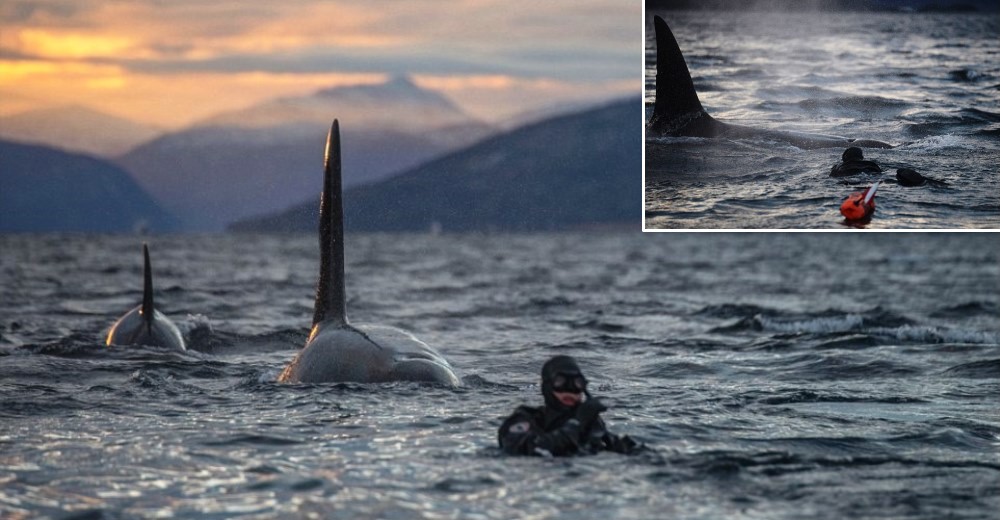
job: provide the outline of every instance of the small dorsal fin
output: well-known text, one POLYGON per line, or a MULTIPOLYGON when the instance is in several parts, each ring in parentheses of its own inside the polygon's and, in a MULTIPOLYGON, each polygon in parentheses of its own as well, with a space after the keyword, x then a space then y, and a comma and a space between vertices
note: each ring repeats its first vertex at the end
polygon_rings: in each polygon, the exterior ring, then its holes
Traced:
POLYGON ((343 210, 342 201, 342 177, 339 120, 334 120, 328 136, 325 153, 324 182, 321 198, 319 224, 320 254, 320 272, 314 309, 313 325, 330 320, 347 324, 345 294, 343 210))
POLYGON ((650 123, 654 130, 665 132, 676 130, 677 121, 686 122, 706 113, 695 90, 690 73, 678 44, 666 22, 660 16, 654 16, 654 24, 657 49, 656 96, 653 113, 650 123))
POLYGON ((153 323, 154 315, 153 288, 152 279, 151 266, 148 247, 148 243, 143 243, 144 267, 143 273, 144 279, 144 283, 143 298, 140 313, 147 324, 153 323))

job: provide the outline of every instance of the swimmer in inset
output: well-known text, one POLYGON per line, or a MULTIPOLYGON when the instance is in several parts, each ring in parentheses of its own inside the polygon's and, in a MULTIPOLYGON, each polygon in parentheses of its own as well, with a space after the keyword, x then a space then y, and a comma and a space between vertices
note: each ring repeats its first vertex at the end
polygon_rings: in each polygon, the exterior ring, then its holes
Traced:
POLYGON ((841 177, 855 175, 865 173, 881 173, 883 170, 873 161, 864 160, 862 148, 857 147, 848 147, 842 155, 842 162, 832 167, 830 177, 841 177))

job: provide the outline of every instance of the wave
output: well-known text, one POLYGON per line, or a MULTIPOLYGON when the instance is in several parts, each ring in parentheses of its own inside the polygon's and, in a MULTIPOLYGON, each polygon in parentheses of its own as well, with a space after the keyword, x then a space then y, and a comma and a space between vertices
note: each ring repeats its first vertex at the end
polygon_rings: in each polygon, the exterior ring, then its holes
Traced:
POLYGON ((758 401, 762 404, 777 405, 804 403, 863 403, 898 404, 928 403, 928 401, 919 398, 898 396, 882 397, 860 397, 834 393, 827 393, 810 390, 796 390, 778 395, 764 397, 758 401))
MULTIPOLYGON (((898 446, 903 446, 910 444, 917 448, 928 446, 938 447, 945 446, 952 448, 968 450, 989 450, 995 448, 998 429, 982 425, 970 425, 963 421, 956 421, 951 424, 935 421, 928 423, 937 427, 928 431, 891 438, 890 442, 898 446)), ((1000 465, 984 461, 991 467, 1000 469, 1000 465)))
POLYGON ((750 317, 757 315, 777 315, 779 311, 751 304, 722 304, 720 305, 710 305, 697 310, 693 315, 697 316, 727 319, 737 317, 741 318, 750 317))
POLYGON ((853 349, 861 349, 875 347, 885 343, 878 338, 865 334, 852 334, 845 337, 840 337, 819 343, 814 346, 815 349, 820 350, 853 349))
POLYGON ((796 378, 804 378, 825 380, 838 379, 853 379, 905 377, 910 377, 922 373, 919 369, 896 362, 881 360, 873 360, 865 362, 857 362, 853 357, 843 356, 828 356, 798 368, 791 375, 796 378))
POLYGON ((4 393, 12 397, 0 400, 0 418, 49 417, 66 415, 70 416, 93 409, 93 405, 59 391, 37 385, 30 387, 21 386, 8 393, 6 387, 4 393))
POLYGON ((275 447, 295 445, 305 442, 303 438, 294 438, 283 436, 269 435, 249 433, 242 433, 219 439, 214 439, 202 441, 201 444, 207 446, 256 446, 275 447))
MULTIPOLYGON (((862 313, 847 313, 833 309, 815 313, 793 314, 767 309, 752 316, 742 318, 738 323, 715 329, 715 331, 726 331, 751 330, 784 333, 796 333, 827 334, 851 332, 873 327, 897 327, 912 324, 912 320, 892 312, 877 307, 862 313)), ((734 306, 727 308, 712 309, 708 313, 723 314, 729 313, 739 317, 739 313, 755 310, 755 306, 734 306)))
POLYGON ((93 358, 110 349, 102 342, 98 342, 93 336, 78 333, 72 333, 52 343, 34 344, 25 344, 13 350, 17 352, 69 358, 93 358))
POLYGON ((637 375, 644 377, 651 377, 669 379, 679 379, 689 377, 698 377, 716 373, 716 370, 702 364, 684 361, 675 362, 652 363, 637 372, 637 375))
POLYGON ((947 72, 949 76, 952 80, 959 82, 975 82, 988 77, 988 76, 975 70, 970 68, 958 69, 947 72))
MULTIPOLYGON (((834 337, 814 347, 819 349, 862 348, 885 344, 879 337, 906 342, 935 343, 1000 344, 1000 335, 996 332, 918 324, 906 317, 878 307, 861 313, 832 310, 805 314, 793 314, 746 304, 710 305, 698 311, 693 315, 714 318, 739 318, 735 323, 709 329, 711 333, 758 332, 769 332, 781 335, 794 334, 805 334, 821 336, 852 334, 848 337, 834 337)), ((971 302, 939 311, 939 317, 967 316, 971 314, 992 314, 995 307, 993 303, 971 302)))
POLYGON ((965 318, 982 315, 989 316, 995 316, 1000 314, 1000 306, 996 302, 982 301, 971 301, 962 304, 946 307, 932 313, 930 317, 947 318, 965 318))
POLYGON ((970 135, 968 131, 962 131, 967 128, 975 135, 986 133, 990 134, 990 129, 978 129, 984 125, 990 125, 1000 122, 1000 114, 995 113, 975 108, 965 108, 945 114, 938 112, 921 112, 908 115, 910 119, 917 119, 921 121, 905 123, 902 131, 908 135, 920 138, 943 135, 950 133, 960 132, 964 135, 970 135))
POLYGON ((911 104, 905 101, 884 98, 879 96, 847 96, 819 99, 808 99, 800 101, 796 104, 801 108, 814 111, 823 110, 853 111, 867 114, 877 112, 901 110, 907 107, 911 104))
POLYGON ((890 328, 871 328, 870 333, 888 336, 902 341, 924 343, 959 343, 982 344, 1000 344, 1000 335, 994 332, 959 329, 950 329, 931 326, 919 326, 905 325, 900 327, 890 328))
POLYGON ((824 334, 850 331, 859 329, 865 322, 863 316, 856 314, 848 314, 842 316, 813 318, 801 321, 796 320, 788 321, 774 319, 764 316, 758 316, 754 319, 759 323, 761 330, 785 333, 804 333, 824 334))
MULTIPOLYGON (((1000 469, 1000 464, 970 459, 942 460, 931 458, 914 458, 885 452, 884 444, 872 439, 853 437, 809 437, 805 438, 771 439, 767 441, 796 445, 803 449, 828 454, 822 455, 784 451, 765 451, 757 452, 722 450, 709 450, 693 453, 684 453, 674 457, 669 461, 672 466, 679 468, 689 468, 701 478, 729 478, 744 471, 750 471, 764 474, 772 478, 786 474, 797 474, 809 469, 822 468, 854 468, 890 465, 910 467, 920 466, 938 468, 977 468, 1000 469)), ((666 477, 658 472, 649 476, 655 478, 666 477)))
POLYGON ((899 148, 905 148, 914 150, 929 151, 958 150, 970 150, 974 149, 974 145, 970 144, 968 140, 962 136, 948 133, 950 134, 928 136, 911 143, 904 144, 899 148))
POLYGON ((188 314, 185 319, 177 320, 175 322, 182 335, 186 338, 212 334, 213 328, 208 317, 201 314, 188 314))
POLYGON ((954 366, 944 371, 943 374, 947 376, 977 379, 987 379, 1000 378, 1000 359, 991 359, 961 364, 954 366))
POLYGON ((208 354, 227 354, 236 353, 240 354, 255 353, 278 352, 297 349, 304 345, 308 337, 309 329, 283 328, 270 332, 253 335, 244 335, 227 332, 202 329, 203 334, 192 334, 188 339, 188 349, 208 354))
POLYGON ((991 123, 1000 122, 1000 113, 996 113, 974 108, 965 108, 960 110, 961 119, 966 122, 987 122, 991 123))

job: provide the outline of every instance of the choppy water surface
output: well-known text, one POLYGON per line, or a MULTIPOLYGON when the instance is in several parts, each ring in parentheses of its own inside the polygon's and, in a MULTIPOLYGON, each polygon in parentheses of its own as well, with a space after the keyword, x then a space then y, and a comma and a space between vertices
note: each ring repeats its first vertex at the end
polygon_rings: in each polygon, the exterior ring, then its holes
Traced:
POLYGON ((647 228, 836 228, 844 226, 838 207, 847 195, 883 178, 889 181, 879 189, 877 213, 869 228, 1000 228, 1000 139, 1000 19, 994 14, 802 13, 670 12, 647 13, 646 42, 646 116, 648 121, 655 95, 655 42, 651 16, 660 13, 671 27, 686 58, 703 106, 720 120, 756 127, 877 139, 901 146, 891 150, 866 150, 866 156, 878 162, 887 173, 836 179, 828 176, 832 165, 838 162, 843 149, 802 150, 783 143, 757 141, 651 137, 646 140, 645 213, 647 228), (895 184, 895 169, 908 167, 951 184, 947 187, 905 187, 895 184))
POLYGON ((101 346, 108 325, 140 299, 141 244, 137 238, 0 236, 0 517, 299 517, 309 513, 338 518, 988 518, 1000 509, 1000 295, 1000 241, 979 234, 819 235, 744 234, 449 236, 348 236, 349 307, 353 320, 402 326, 446 353, 467 385, 460 389, 405 384, 280 385, 272 381, 307 338, 317 264, 315 236, 152 237, 151 244, 160 309, 177 320, 193 349, 186 353, 101 346), (656 453, 632 458, 613 454, 558 460, 501 457, 494 445, 498 422, 519 403, 540 401, 536 383, 541 362, 557 352, 575 355, 612 409, 604 415, 613 430, 644 440, 656 453))

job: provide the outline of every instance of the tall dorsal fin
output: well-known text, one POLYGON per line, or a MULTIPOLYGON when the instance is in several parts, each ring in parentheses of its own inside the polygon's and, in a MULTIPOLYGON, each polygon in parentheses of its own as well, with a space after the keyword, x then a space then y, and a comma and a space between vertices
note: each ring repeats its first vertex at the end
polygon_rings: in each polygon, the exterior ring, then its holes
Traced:
POLYGON ((140 313, 147 325, 152 323, 154 316, 153 290, 152 279, 151 266, 148 247, 148 243, 143 243, 144 267, 143 273, 144 279, 144 285, 143 298, 140 313))
POLYGON ((342 178, 339 121, 335 119, 328 135, 325 154, 323 191, 321 197, 319 224, 320 252, 320 272, 315 303, 313 325, 326 320, 333 320, 342 324, 347 324, 345 295, 343 210, 342 201, 342 178))
POLYGON ((688 122, 703 115, 707 115, 699 99, 686 63, 674 36, 664 20, 658 16, 654 16, 654 25, 656 37, 657 55, 656 98, 650 124, 654 130, 664 133, 676 131, 688 122))

